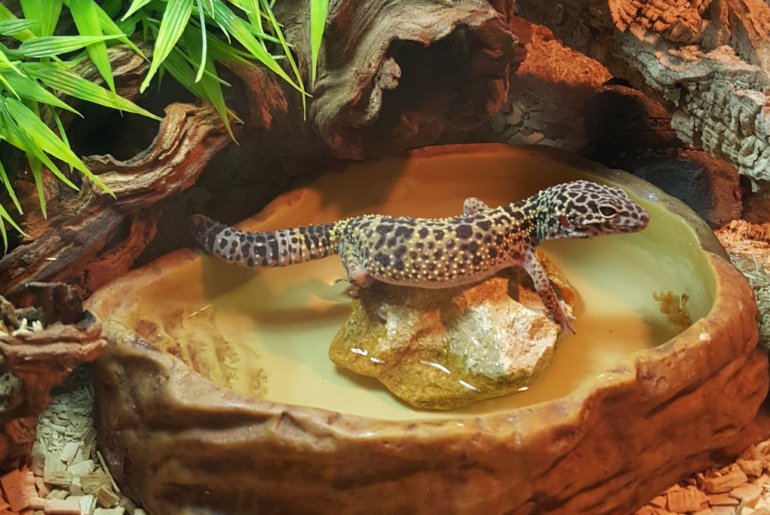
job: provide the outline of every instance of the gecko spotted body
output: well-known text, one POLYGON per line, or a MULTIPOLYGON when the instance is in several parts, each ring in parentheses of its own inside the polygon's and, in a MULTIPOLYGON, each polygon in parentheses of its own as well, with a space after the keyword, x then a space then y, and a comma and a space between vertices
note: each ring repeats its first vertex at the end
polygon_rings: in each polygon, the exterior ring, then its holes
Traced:
POLYGON ((650 220, 647 211, 629 199, 623 190, 585 181, 576 181, 549 187, 524 200, 492 209, 477 198, 468 198, 464 203, 462 216, 434 219, 363 215, 328 224, 259 233, 243 232, 200 215, 192 218, 194 235, 204 249, 228 261, 242 266, 275 267, 290 265, 339 254, 348 280, 359 287, 367 287, 375 280, 390 284, 436 289, 479 282, 508 267, 520 265, 529 273, 546 308, 565 334, 567 330, 575 331, 570 322, 574 318, 566 313, 535 253, 536 246, 547 240, 570 238, 590 238, 601 235, 636 232, 645 228, 650 220))

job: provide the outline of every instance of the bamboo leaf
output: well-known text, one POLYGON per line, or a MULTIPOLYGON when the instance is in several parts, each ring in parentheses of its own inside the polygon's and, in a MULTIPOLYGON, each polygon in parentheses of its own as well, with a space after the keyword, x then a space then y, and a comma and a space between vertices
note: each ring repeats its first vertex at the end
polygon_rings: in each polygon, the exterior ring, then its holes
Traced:
POLYGON ((310 0, 311 59, 311 85, 315 83, 321 44, 325 28, 327 11, 328 11, 329 0, 310 0))
POLYGON ((64 109, 79 115, 81 114, 40 85, 37 81, 31 79, 26 76, 15 73, 3 72, 0 75, 4 77, 13 88, 18 91, 21 97, 64 109))
MULTIPOLYGON (((207 75, 195 78, 206 93, 209 101, 215 108, 232 139, 235 140, 230 124, 228 112, 221 86, 219 82, 207 75)), ((216 70, 213 62, 210 57, 203 55, 203 49, 201 43, 192 30, 185 31, 185 44, 192 60, 202 59, 206 70, 211 74, 216 75, 216 70)))
POLYGON ((214 9, 208 13, 219 25, 225 27, 227 31, 237 40, 258 60, 294 87, 304 94, 304 89, 296 84, 284 71, 275 60, 261 45, 251 33, 247 24, 242 19, 238 17, 220 0, 212 0, 214 9))
POLYGON ((33 19, 39 22, 38 30, 31 31, 39 36, 52 36, 58 23, 63 4, 62 0, 20 0, 25 19, 33 19))
MULTIPOLYGON (((4 21, 17 20, 18 18, 6 7, 0 1, 0 21, 4 21)), ((30 30, 25 30, 20 32, 13 35, 13 36, 20 41, 25 41, 32 38, 36 37, 34 33, 30 30)))
POLYGON ((138 106, 129 100, 119 96, 113 97, 109 91, 69 71, 52 66, 48 66, 43 63, 22 64, 22 70, 30 76, 41 80, 46 86, 79 99, 100 105, 150 117, 160 122, 161 118, 138 106))
POLYGON ((274 30, 278 37, 284 50, 285 55, 288 60, 297 80, 299 85, 298 89, 302 92, 301 96, 303 108, 303 112, 306 112, 306 99, 303 81, 291 52, 283 36, 280 25, 278 23, 273 13, 270 5, 268 5, 267 0, 261 0, 263 3, 263 8, 268 16, 270 21, 273 26, 274 30))
POLYGON ((46 202, 42 179, 42 164, 40 159, 32 152, 28 151, 26 153, 35 182, 37 189, 41 210, 44 218, 47 218, 46 202))
POLYGON ((71 148, 67 135, 61 120, 55 109, 48 107, 49 111, 54 120, 59 131, 60 136, 65 145, 71 148))
POLYGON ((155 48, 151 65, 148 73, 140 88, 141 93, 147 88, 160 65, 174 47, 181 36, 189 20, 193 6, 193 0, 168 0, 167 4, 155 42, 155 48))
POLYGON ((72 182, 67 179, 55 165, 43 152, 49 153, 62 161, 79 170, 100 187, 114 196, 110 189, 96 176, 90 172, 86 166, 62 140, 25 105, 13 99, 5 98, 5 109, 17 123, 17 133, 28 151, 33 153, 39 159, 63 182, 74 189, 79 189, 72 182))
POLYGON ((117 35, 108 35, 104 36, 55 36, 39 37, 28 40, 21 44, 18 50, 20 54, 27 57, 36 58, 48 57, 70 52, 83 48, 91 44, 112 39, 116 39, 117 35))
POLYGON ((11 98, 5 98, 5 105, 8 112, 18 125, 18 131, 22 134, 27 134, 34 143, 42 150, 50 154, 87 174, 91 173, 86 166, 58 136, 34 113, 23 103, 11 98))
POLYGON ((196 96, 206 101, 210 101, 203 87, 199 84, 195 82, 195 71, 189 64, 178 48, 174 48, 163 62, 163 68, 178 82, 196 96))
POLYGON ((148 4, 152 0, 134 0, 126 13, 120 20, 126 20, 130 16, 143 7, 148 4))
POLYGON ((6 190, 11 198, 19 214, 23 214, 22 208, 19 202, 2 162, 0 162, 0 180, 5 186, 6 190))
POLYGON ((0 74, 0 83, 11 93, 18 99, 20 99, 21 98, 17 92, 15 90, 8 82, 4 76, 0 74))
POLYGON ((115 17, 119 13, 122 6, 122 0, 105 0, 101 6, 102 11, 111 19, 115 17))
POLYGON ((7 36, 14 36, 19 33, 29 29, 38 24, 38 20, 14 19, 7 19, 9 20, 0 21, 0 35, 7 36))
POLYGON ((21 72, 17 66, 18 62, 13 62, 8 59, 3 52, 0 51, 0 63, 6 67, 12 70, 17 74, 21 75, 21 72))
POLYGON ((200 31, 201 39, 201 45, 202 49, 200 53, 200 63, 198 68, 198 72, 196 76, 196 82, 200 81, 206 67, 207 51, 208 42, 207 41, 207 30, 205 30, 205 14, 201 4, 201 0, 196 0, 198 6, 200 26, 204 29, 200 31))
MULTIPOLYGON (((70 10, 79 33, 84 36, 103 36, 101 25, 97 11, 97 6, 94 0, 70 0, 70 10)), ((92 61, 107 85, 114 95, 117 95, 116 91, 106 44, 104 41, 100 41, 87 45, 86 49, 92 61)))
MULTIPOLYGON (((246 12, 249 20, 256 31, 263 34, 264 30, 262 24, 262 18, 259 5, 259 0, 242 0, 242 6, 246 12)), ((264 40, 261 41, 263 48, 267 48, 265 46, 264 40)))
POLYGON ((135 32, 136 18, 132 18, 118 25, 112 18, 105 9, 96 5, 96 7, 101 29, 105 35, 112 35, 119 36, 117 40, 126 45, 143 58, 147 58, 143 53, 128 37, 135 32))
POLYGON ((4 247, 4 255, 8 250, 8 241, 6 229, 2 220, 6 221, 15 229, 24 236, 28 236, 16 223, 10 216, 1 204, 0 206, 0 232, 2 236, 4 247))

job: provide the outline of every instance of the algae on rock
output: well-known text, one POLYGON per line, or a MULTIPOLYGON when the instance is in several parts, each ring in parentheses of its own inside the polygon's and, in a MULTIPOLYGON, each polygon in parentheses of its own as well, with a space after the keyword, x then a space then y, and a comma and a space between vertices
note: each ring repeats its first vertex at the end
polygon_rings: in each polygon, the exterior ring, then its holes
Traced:
MULTIPOLYGON (((455 409, 473 402, 511 394, 532 383, 549 364, 556 346, 561 339, 558 325, 549 319, 527 273, 518 268, 506 270, 482 282, 467 286, 435 290, 390 285, 379 283, 360 291, 344 324, 332 342, 329 353, 331 360, 339 366, 360 374, 377 378, 395 395, 414 406, 431 409, 455 409)), ((576 293, 539 251, 538 257, 567 304, 574 310, 576 293)))

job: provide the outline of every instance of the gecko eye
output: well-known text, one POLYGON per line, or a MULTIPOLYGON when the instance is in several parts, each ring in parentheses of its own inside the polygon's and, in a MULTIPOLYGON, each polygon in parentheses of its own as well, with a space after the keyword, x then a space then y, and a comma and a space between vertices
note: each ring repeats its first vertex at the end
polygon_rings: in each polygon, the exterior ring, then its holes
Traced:
POLYGON ((617 208, 609 204, 605 204, 598 207, 599 212, 603 217, 608 218, 614 218, 620 214, 617 208))

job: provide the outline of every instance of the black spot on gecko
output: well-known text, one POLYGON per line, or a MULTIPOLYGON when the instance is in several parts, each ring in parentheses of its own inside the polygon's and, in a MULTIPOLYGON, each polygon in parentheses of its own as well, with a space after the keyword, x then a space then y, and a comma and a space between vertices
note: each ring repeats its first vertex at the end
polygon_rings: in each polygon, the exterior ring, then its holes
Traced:
POLYGON ((476 222, 476 226, 482 230, 485 231, 489 231, 491 228, 491 222, 488 220, 481 220, 476 222))
POLYGON ((441 241, 444 237, 445 234, 443 230, 439 229, 437 229, 433 231, 434 235, 434 237, 437 241, 441 241))
POLYGON ((223 237, 223 238, 220 239, 219 247, 222 251, 223 250, 227 247, 228 241, 227 239, 223 237))
POLYGON ((473 230, 471 226, 467 224, 460 224, 456 229, 456 234, 457 238, 462 239, 467 239, 471 237, 473 233, 473 230))
POLYGON ((278 261, 278 244, 277 240, 273 238, 268 241, 268 244, 270 248, 271 252, 271 259, 274 260, 278 261))
POLYGON ((429 234, 429 230, 426 228, 424 227, 419 230, 418 234, 420 238, 426 238, 428 235, 429 234))
POLYGON ((475 254, 478 252, 479 248, 479 244, 476 242, 470 242, 472 243, 468 244, 468 249, 471 253, 475 254))
POLYGON ((414 231, 411 227, 400 226, 396 228, 395 232, 395 236, 398 237, 402 237, 406 239, 412 238, 411 237, 414 231))
POLYGON ((381 224, 376 227, 376 232, 379 234, 383 235, 383 236, 387 234, 392 230, 394 226, 393 225, 385 224, 381 224))
POLYGON ((386 255, 387 254, 378 253, 378 254, 374 256, 374 260, 380 264, 382 266, 386 268, 390 266, 391 260, 390 256, 386 255))
POLYGON ((496 248, 492 247, 488 249, 488 253, 490 258, 494 259, 497 257, 498 253, 496 248))
POLYGON ((472 261, 474 265, 478 265, 481 264, 482 260, 482 258, 480 255, 476 255, 473 259, 472 261))

